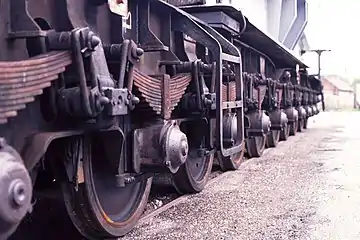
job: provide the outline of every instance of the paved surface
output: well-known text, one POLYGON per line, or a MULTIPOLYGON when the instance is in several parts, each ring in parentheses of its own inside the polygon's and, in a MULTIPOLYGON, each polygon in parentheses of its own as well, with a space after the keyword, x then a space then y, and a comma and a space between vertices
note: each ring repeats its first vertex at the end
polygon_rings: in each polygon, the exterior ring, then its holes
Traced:
POLYGON ((159 215, 139 224, 137 228, 123 239, 252 239, 339 239, 343 240, 352 239, 360 239, 360 135, 360 128, 354 125, 360 122, 360 112, 338 113, 322 113, 309 122, 309 129, 281 144, 274 150, 268 150, 262 158, 254 159, 246 162, 238 171, 226 173, 216 182, 207 186, 202 193, 188 197, 182 202, 159 215))

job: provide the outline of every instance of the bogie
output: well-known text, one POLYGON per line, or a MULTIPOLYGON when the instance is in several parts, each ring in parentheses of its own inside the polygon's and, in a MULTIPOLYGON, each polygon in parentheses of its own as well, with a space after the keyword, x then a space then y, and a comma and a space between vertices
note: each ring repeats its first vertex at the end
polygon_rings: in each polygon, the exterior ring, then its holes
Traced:
POLYGON ((45 185, 54 180, 60 185, 69 216, 81 234, 91 239, 120 237, 131 231, 142 214, 149 195, 154 174, 170 175, 179 194, 198 193, 205 188, 216 156, 222 171, 237 170, 241 165, 245 151, 251 157, 261 157, 266 146, 274 148, 278 143, 307 128, 308 118, 319 113, 316 106, 322 91, 320 81, 306 73, 306 65, 252 25, 239 11, 229 6, 183 6, 184 1, 171 0, 111 1, 6 0, 1 2, 0 14, 10 18, 0 23, 1 29, 10 29, 0 34, 0 99, 0 163, 8 165, 0 171, 0 192, 18 203, 16 210, 0 200, 0 223, 6 227, 0 229, 0 237, 10 237, 32 206, 31 198, 38 199, 45 185), (14 219, 9 219, 7 213, 18 212, 14 219), (18 174, 14 179, 7 178, 16 170, 18 174), (13 187, 11 195, 7 190, 9 186, 13 187), (215 18, 219 12, 223 18, 215 18))

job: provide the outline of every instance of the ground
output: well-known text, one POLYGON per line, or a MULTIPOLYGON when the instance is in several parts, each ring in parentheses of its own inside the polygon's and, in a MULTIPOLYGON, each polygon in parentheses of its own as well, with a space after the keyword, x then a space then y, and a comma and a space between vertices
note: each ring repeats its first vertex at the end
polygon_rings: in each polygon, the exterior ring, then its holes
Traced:
POLYGON ((216 181, 210 183, 202 193, 185 198, 177 205, 155 217, 144 219, 136 229, 123 239, 275 239, 314 239, 318 240, 333 239, 360 239, 360 164, 359 159, 360 135, 360 128, 357 124, 360 120, 360 112, 335 113, 322 113, 309 121, 309 129, 281 144, 275 149, 268 149, 262 158, 248 160, 238 171, 225 173, 216 181))
MULTIPOLYGON (((228 172, 211 182, 202 193, 181 198, 178 204, 171 207, 157 216, 144 218, 132 232, 122 239, 126 240, 149 239, 245 239, 253 240, 268 239, 296 239, 327 240, 338 239, 345 240, 360 239, 360 163, 359 159, 360 155, 360 125, 360 112, 325 112, 309 120, 308 128, 304 133, 300 133, 279 144, 276 149, 267 149, 263 157, 246 161, 238 171, 228 172)), ((80 239, 72 234, 71 237, 63 237, 62 234, 71 233, 58 217, 51 220, 47 219, 51 227, 59 229, 57 233, 52 230, 52 239, 80 239)), ((46 226, 41 226, 42 234, 34 238, 17 238, 20 239, 42 239, 46 226)))

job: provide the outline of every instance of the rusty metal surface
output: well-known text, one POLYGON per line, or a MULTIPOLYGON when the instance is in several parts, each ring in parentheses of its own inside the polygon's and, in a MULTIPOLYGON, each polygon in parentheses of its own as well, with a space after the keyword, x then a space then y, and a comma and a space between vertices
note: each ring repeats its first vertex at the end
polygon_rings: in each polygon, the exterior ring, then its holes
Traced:
POLYGON ((82 130, 77 130, 75 131, 50 132, 44 132, 36 134, 27 138, 27 143, 22 153, 24 157, 24 162, 26 167, 30 172, 38 162, 40 158, 44 155, 50 144, 53 140, 66 137, 83 134, 85 132, 82 130))
MULTIPOLYGON (((22 47, 24 54, 13 59, 24 59, 51 50, 64 51, 41 54, 28 60, 11 62, 0 62, 0 121, 2 129, 7 129, 0 133, 14 141, 18 152, 22 154, 25 165, 29 171, 42 171, 43 164, 56 158, 58 153, 49 151, 44 161, 40 161, 53 140, 90 132, 95 133, 115 126, 122 132, 121 136, 110 134, 95 138, 106 146, 106 151, 99 150, 96 155, 109 155, 115 167, 103 172, 107 179, 116 175, 117 188, 112 189, 108 182, 99 181, 93 196, 76 191, 68 183, 69 192, 65 195, 69 213, 75 224, 84 229, 83 235, 119 237, 132 228, 141 212, 148 190, 138 192, 142 202, 138 208, 136 201, 129 196, 137 189, 127 187, 159 172, 155 167, 146 175, 141 175, 141 166, 145 163, 131 158, 142 149, 131 144, 132 134, 145 126, 153 127, 155 121, 173 120, 180 117, 191 119, 199 129, 198 119, 204 120, 212 130, 194 135, 204 138, 204 144, 198 145, 193 153, 202 154, 218 151, 222 156, 230 159, 234 156, 241 156, 244 148, 244 124, 253 128, 253 136, 260 133, 264 139, 271 123, 265 113, 274 109, 277 101, 282 103, 282 88, 269 90, 278 80, 275 71, 281 71, 279 64, 291 68, 296 62, 280 49, 281 54, 273 56, 274 49, 265 49, 270 57, 266 57, 255 44, 266 41, 266 36, 257 30, 253 47, 243 45, 235 47, 233 36, 221 32, 175 6, 204 2, 204 0, 132 1, 128 8, 130 12, 126 22, 112 14, 104 0, 27 0, 14 0, 11 5, 12 11, 10 19, 13 40, 25 43, 22 47), (120 196, 123 191, 128 193, 129 199, 110 199, 108 207, 130 204, 136 213, 129 213, 129 220, 113 221, 118 225, 125 224, 124 230, 120 227, 112 233, 108 231, 113 225, 93 210, 96 204, 87 206, 86 201, 95 202, 93 197, 107 198, 108 192, 120 196), (225 149, 224 118, 228 112, 236 114, 227 130, 232 133, 234 142, 225 149), (55 85, 51 83, 66 71, 55 85), (258 61, 263 58, 263 63, 259 70, 258 61), (111 103, 111 111, 105 111, 111 103), (51 116, 46 118, 46 109, 51 116), (29 13, 26 4, 31 5, 29 13), (16 10, 16 3, 21 3, 16 10), (46 35, 39 38, 40 33, 46 35)), ((159 157, 162 167, 171 165, 173 172, 186 158, 180 155, 187 146, 177 147, 184 134, 179 131, 166 132, 166 141, 157 141, 160 137, 150 131, 139 140, 146 144, 155 140, 157 145, 153 150, 157 152, 165 146, 159 157), (176 162, 165 161, 169 157, 176 162), (167 144, 167 140, 171 141, 173 145, 167 144)), ((283 87, 290 105, 279 106, 284 109, 303 104, 301 94, 307 86, 292 81, 295 74, 291 69, 291 78, 283 87)), ((233 18, 239 23, 244 20, 241 13, 225 7, 226 12, 237 14, 240 18, 233 18)), ((70 169, 78 170, 77 159, 66 164, 70 169)), ((126 206, 118 214, 125 216, 127 211, 126 206)), ((100 171, 104 159, 100 158, 98 165, 100 171)), ((189 141, 196 142, 196 138, 189 134, 189 141)), ((14 58, 0 56, 7 61, 14 58)), ((16 54, 8 49, 9 54, 16 54)), ((145 162, 148 167, 152 164, 145 162)))
MULTIPOLYGON (((139 107, 142 108, 147 108, 146 105, 158 114, 162 114, 163 92, 162 94, 163 85, 162 80, 158 78, 145 75, 135 68, 134 71, 134 86, 137 87, 140 93, 142 100, 139 107)), ((171 111, 174 110, 183 95, 191 80, 191 74, 178 74, 169 79, 169 90, 170 104, 168 110, 168 114, 171 114, 171 111)))
POLYGON ((70 52, 50 52, 48 53, 42 54, 28 60, 3 62, 0 62, 0 124, 6 123, 10 117, 15 117, 18 111, 25 108, 27 103, 34 101, 34 98, 42 93, 44 89, 50 86, 52 81, 58 79, 59 74, 65 71, 66 66, 70 65, 72 61, 70 52))
POLYGON ((230 101, 235 101, 236 99, 236 82, 230 82, 226 84, 223 84, 222 95, 223 93, 223 102, 230 101))
POLYGON ((197 5, 201 5, 206 3, 206 0, 165 0, 165 2, 169 2, 168 3, 173 5, 176 6, 180 6, 197 5))
POLYGON ((27 170, 24 165, 21 157, 11 146, 7 145, 5 138, 0 138, 0 161, 1 165, 0 172, 0 193, 1 197, 0 204, 0 239, 7 239, 15 230, 17 226, 25 215, 32 210, 32 206, 31 202, 32 198, 32 187, 31 179, 27 170))

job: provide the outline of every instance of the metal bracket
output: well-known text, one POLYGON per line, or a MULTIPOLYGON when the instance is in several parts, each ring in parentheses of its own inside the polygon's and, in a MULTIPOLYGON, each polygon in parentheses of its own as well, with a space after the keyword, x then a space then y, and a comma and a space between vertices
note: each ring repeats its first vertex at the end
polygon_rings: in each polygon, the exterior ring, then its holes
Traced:
POLYGON ((104 92, 105 96, 110 100, 109 104, 106 105, 106 110, 108 115, 111 116, 125 115, 129 112, 128 108, 131 104, 131 100, 132 98, 131 93, 127 90, 129 89, 122 89, 108 88, 104 90, 104 92))
MULTIPOLYGON (((236 79, 236 96, 237 100, 242 100, 243 96, 242 71, 241 55, 238 49, 230 42, 208 25, 202 21, 193 17, 189 14, 164 2, 159 2, 167 9, 173 12, 172 15, 172 29, 182 32, 188 35, 196 41, 203 44, 208 47, 216 60, 216 80, 221 84, 216 84, 216 89, 214 89, 216 93, 216 145, 222 156, 226 157, 236 153, 241 152, 243 148, 243 143, 229 148, 225 148, 223 142, 223 117, 222 94, 223 71, 222 66, 222 61, 228 61, 235 65, 236 79)), ((242 103, 236 108, 238 125, 238 129, 242 129, 243 117, 243 106, 242 103)), ((244 133, 242 130, 241 136, 243 140, 244 133)))
POLYGON ((10 23, 8 33, 8 37, 12 39, 20 38, 35 37, 46 37, 46 32, 41 30, 39 27, 29 14, 27 6, 28 2, 27 0, 11 0, 10 3, 10 14, 9 12, 10 17, 9 21, 10 23))
POLYGON ((155 35, 150 29, 149 23, 150 19, 150 0, 139 0, 137 8, 138 6, 139 32, 139 40, 141 48, 143 48, 145 52, 162 51, 169 51, 169 47, 164 45, 155 35))
POLYGON ((25 147, 22 152, 22 154, 26 168, 30 171, 34 168, 41 158, 45 153, 51 142, 57 139, 69 137, 74 136, 82 135, 84 132, 83 130, 79 130, 75 131, 76 130, 72 131, 52 132, 45 132, 36 134, 26 139, 26 143, 25 147))

